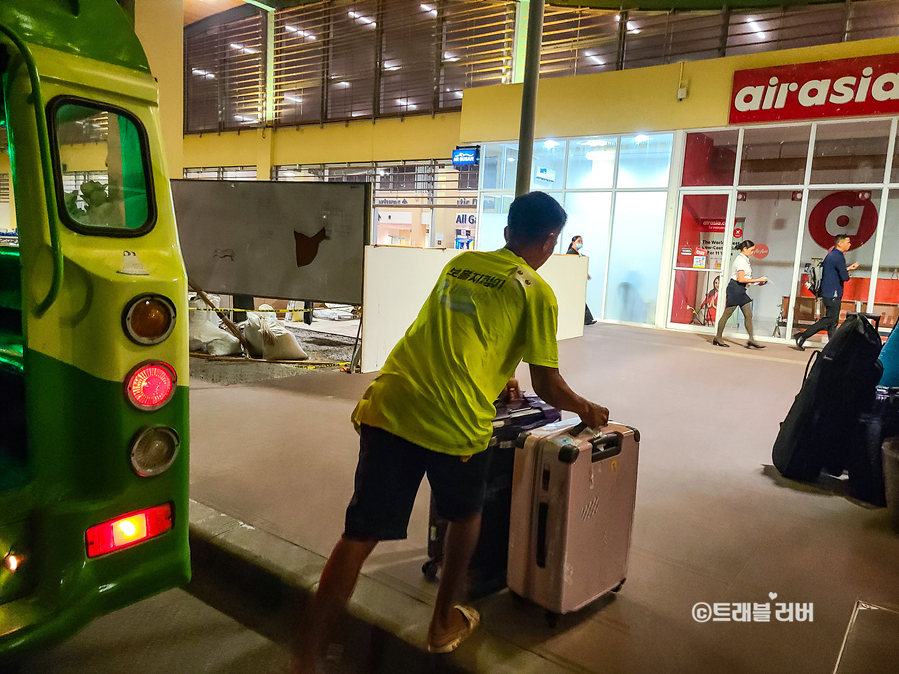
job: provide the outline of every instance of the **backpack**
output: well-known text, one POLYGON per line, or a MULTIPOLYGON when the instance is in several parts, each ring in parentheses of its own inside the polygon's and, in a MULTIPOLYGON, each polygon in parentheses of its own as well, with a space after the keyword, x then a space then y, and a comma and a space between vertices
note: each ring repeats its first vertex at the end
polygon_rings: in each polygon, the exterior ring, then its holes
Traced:
POLYGON ((823 276, 823 259, 813 258, 811 262, 805 264, 804 271, 807 275, 807 280, 805 285, 810 292, 816 297, 820 296, 821 285, 823 276))

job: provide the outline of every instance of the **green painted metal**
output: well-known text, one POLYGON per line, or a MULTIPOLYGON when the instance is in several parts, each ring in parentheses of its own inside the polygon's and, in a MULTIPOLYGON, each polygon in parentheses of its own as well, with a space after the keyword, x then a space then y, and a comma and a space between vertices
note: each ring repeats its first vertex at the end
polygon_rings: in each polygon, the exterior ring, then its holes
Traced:
POLYGON ((143 50, 126 13, 115 0, 83 0, 76 2, 69 0, 3 0, 0 4, 0 24, 6 25, 26 42, 70 54, 78 55, 144 72, 149 72, 149 66, 143 50))
MULTIPOLYGON (((0 0, 0 41, 10 50, 10 67, 3 75, 3 117, 8 123, 20 249, 0 249, 0 442, 0 663, 71 634, 96 617, 190 580, 188 533, 188 393, 186 283, 164 169, 154 92, 146 59, 129 21, 114 0, 0 0), (43 101, 70 94, 125 108, 147 129, 157 215, 155 228, 127 242, 101 235, 87 237, 57 226, 58 208, 43 101), (86 557, 86 529, 126 514, 165 503, 173 504, 175 529, 149 541, 97 558, 86 557), (138 293, 164 293, 177 305, 175 332, 161 345, 143 348, 127 339, 122 326, 122 311, 138 293), (168 403, 157 411, 135 409, 126 398, 123 380, 133 366, 153 358, 171 362, 182 378, 168 403), (173 428, 180 438, 179 455, 170 469, 152 478, 140 478, 130 464, 131 444, 141 431, 156 424, 173 428), (151 275, 135 277, 120 273, 125 247, 146 262, 151 275), (14 574, 4 562, 9 552, 22 560, 14 574), (36 300, 44 299, 36 313, 32 306, 36 300)), ((117 139, 125 146, 136 139, 126 133, 117 139)), ((126 183, 133 173, 123 166, 126 183)))
MULTIPOLYGON (((25 589, 6 586, 0 575, 0 597, 18 595, 12 600, 0 603, 0 655, 22 652, 71 635, 92 619, 189 580, 188 523, 188 388, 179 386, 167 406, 152 412, 140 412, 125 401, 121 383, 97 379, 74 367, 25 348, 24 371, 35 385, 28 390, 28 455, 18 468, 32 476, 23 487, 0 491, 0 550, 18 549, 25 559, 20 570, 28 574, 25 589), (158 538, 91 560, 86 555, 85 531, 92 526, 124 514, 166 502, 174 503, 174 529, 158 538), (129 458, 130 443, 137 433, 151 424, 174 427, 181 440, 177 460, 167 472, 152 478, 140 478, 131 468, 129 458)), ((6 583, 22 582, 7 578, 6 583)))
POLYGON ((30 99, 34 109, 39 142, 39 149, 45 196, 46 200, 52 259, 52 278, 46 297, 35 306, 34 312, 37 317, 42 316, 57 298, 62 284, 63 270, 63 255, 59 238, 59 221, 56 208, 50 207, 55 201, 55 193, 51 163, 47 124, 37 67, 28 46, 14 30, 8 26, 0 23, 0 33, 4 34, 17 48, 27 68, 32 89, 30 99))

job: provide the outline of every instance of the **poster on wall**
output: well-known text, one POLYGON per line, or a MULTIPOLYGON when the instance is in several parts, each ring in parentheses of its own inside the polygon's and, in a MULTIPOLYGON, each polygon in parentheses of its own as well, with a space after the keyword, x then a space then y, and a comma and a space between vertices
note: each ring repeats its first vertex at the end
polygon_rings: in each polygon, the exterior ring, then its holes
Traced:
MULTIPOLYGON (((707 251, 707 261, 705 267, 709 269, 721 269, 722 262, 725 257, 725 248, 726 220, 722 218, 703 218, 699 220, 700 242, 700 248, 707 251)), ((734 238, 741 238, 745 217, 735 218, 735 225, 733 234, 734 238)))

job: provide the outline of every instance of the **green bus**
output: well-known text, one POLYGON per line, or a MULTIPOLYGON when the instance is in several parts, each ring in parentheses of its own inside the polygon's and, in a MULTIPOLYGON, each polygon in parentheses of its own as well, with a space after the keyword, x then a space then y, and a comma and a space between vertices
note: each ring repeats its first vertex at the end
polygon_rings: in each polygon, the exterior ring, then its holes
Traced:
POLYGON ((3 0, 0 6, 0 146, 8 147, 18 240, 0 236, 0 663, 72 634, 94 618, 186 582, 190 576, 188 537, 188 402, 187 285, 161 143, 157 87, 129 17, 114 0, 3 0))

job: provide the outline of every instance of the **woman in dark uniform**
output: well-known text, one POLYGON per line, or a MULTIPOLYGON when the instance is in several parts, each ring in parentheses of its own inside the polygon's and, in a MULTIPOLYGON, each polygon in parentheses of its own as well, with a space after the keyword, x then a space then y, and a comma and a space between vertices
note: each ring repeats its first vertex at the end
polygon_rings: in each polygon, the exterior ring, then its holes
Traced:
POLYGON ((733 273, 726 287, 726 307, 718 324, 717 333, 713 341, 714 346, 729 347, 722 337, 725 324, 739 306, 743 314, 749 338, 746 347, 761 349, 765 346, 754 341, 751 304, 751 300, 746 291, 747 286, 751 284, 763 284, 767 282, 766 275, 757 279, 752 278, 751 264, 749 259, 754 251, 755 243, 750 240, 744 240, 734 246, 741 251, 735 260, 733 273))
MULTIPOLYGON (((566 253, 581 256, 580 250, 583 245, 583 241, 582 236, 578 235, 573 237, 566 253)), ((597 323, 590 310, 588 305, 585 304, 585 314, 584 325, 591 325, 597 323)), ((587 279, 590 280, 590 275, 588 274, 587 279)))

